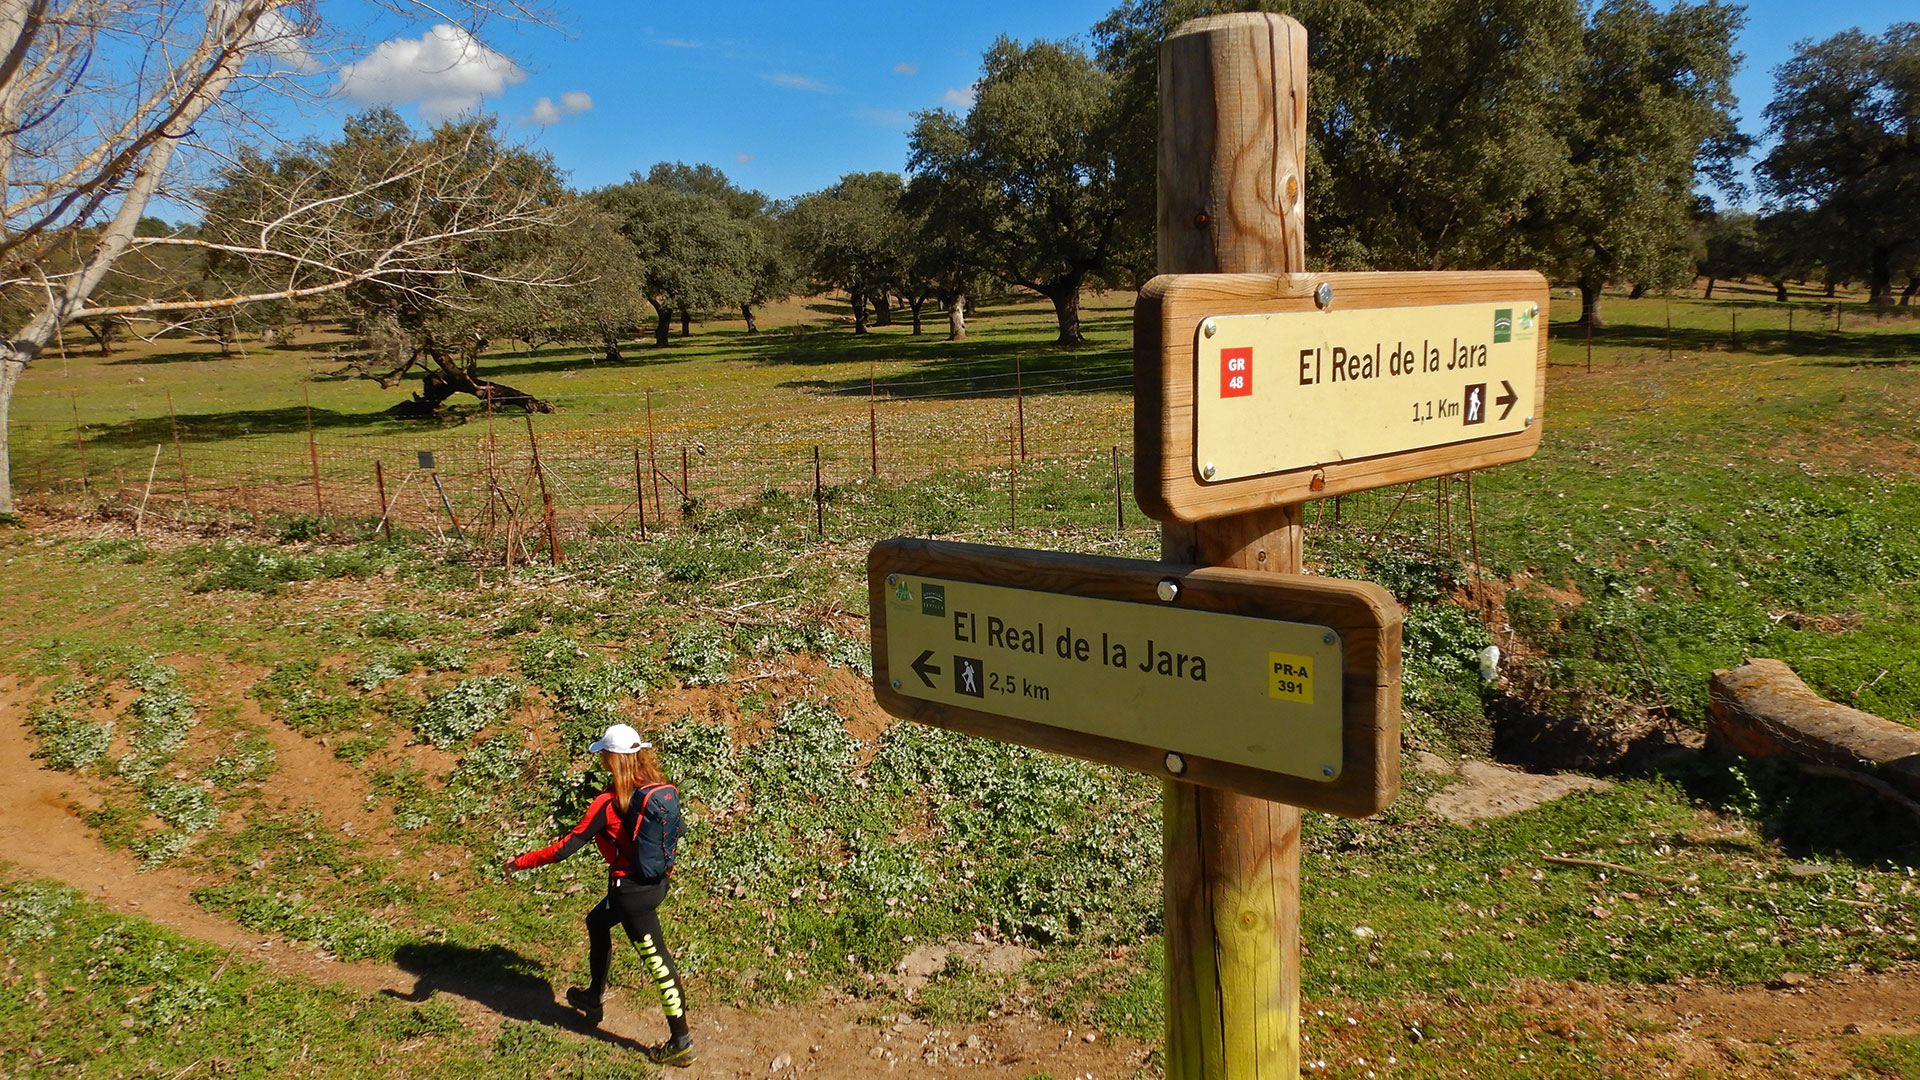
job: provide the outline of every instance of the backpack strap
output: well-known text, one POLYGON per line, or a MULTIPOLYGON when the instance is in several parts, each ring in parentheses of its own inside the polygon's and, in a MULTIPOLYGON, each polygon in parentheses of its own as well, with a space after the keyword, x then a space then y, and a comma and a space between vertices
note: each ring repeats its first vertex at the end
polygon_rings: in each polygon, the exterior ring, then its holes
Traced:
POLYGON ((638 828, 647 803, 655 792, 668 785, 662 784, 651 784, 637 788, 631 793, 627 810, 621 815, 622 843, 627 856, 629 873, 639 880, 638 828))

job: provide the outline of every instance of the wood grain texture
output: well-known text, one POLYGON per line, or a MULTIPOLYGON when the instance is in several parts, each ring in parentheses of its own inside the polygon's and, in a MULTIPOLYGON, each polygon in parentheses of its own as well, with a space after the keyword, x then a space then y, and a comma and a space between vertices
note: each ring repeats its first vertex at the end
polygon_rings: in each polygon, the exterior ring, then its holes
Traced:
POLYGON ((1541 441, 1546 393, 1548 287, 1544 277, 1529 270, 1295 274, 1238 273, 1162 275, 1149 281, 1136 300, 1134 338, 1135 438, 1135 495, 1144 514, 1164 522, 1196 522, 1522 460, 1532 455, 1541 441), (1534 384, 1534 422, 1523 431, 1401 453, 1309 464, 1292 470, 1216 483, 1202 482, 1195 467, 1195 343, 1198 325, 1209 316, 1314 311, 1314 290, 1322 283, 1333 285, 1336 308, 1363 310, 1511 300, 1538 303, 1540 326, 1534 384))
MULTIPOLYGON (((896 661, 887 652, 886 578, 890 574, 914 575, 1161 606, 1155 588, 1167 577, 1180 582, 1180 608, 1326 625, 1341 633, 1347 658, 1343 674, 1342 773, 1330 782, 1281 775, 1186 754, 1183 779, 1193 784, 1353 817, 1369 816, 1387 805, 1398 791, 1401 612, 1389 593, 1374 584, 1305 576, 1276 577, 1229 567, 1209 567, 911 539, 893 539, 874 546, 867 558, 876 700, 890 715, 1165 777, 1167 747, 1146 746, 900 694, 894 687, 896 661)), ((911 658, 897 658, 902 671, 911 658)))
MULTIPOLYGON (((1167 1080, 1298 1080, 1299 812, 1296 806, 1169 779, 1163 803, 1168 1032, 1165 1050, 1167 1080)), ((1185 23, 1162 43, 1157 248, 1162 274, 1293 274, 1305 270, 1304 181, 1307 34, 1297 21, 1273 14, 1235 14, 1185 23)), ((1163 558, 1190 559, 1233 567, 1208 573, 1300 574, 1302 526, 1300 507, 1269 500, 1237 516, 1195 515, 1163 528, 1163 558)), ((1391 698, 1375 698, 1393 732, 1345 730, 1342 779, 1369 774, 1369 802, 1382 807, 1398 789, 1399 622, 1384 620, 1375 647, 1393 650, 1391 698)), ((1161 459, 1164 390, 1144 395, 1136 373, 1136 477, 1143 455, 1161 459)), ((1136 372, 1143 352, 1159 357, 1164 309, 1147 312, 1160 321, 1144 326, 1136 309, 1136 372)), ((1267 797, 1304 805, 1303 793, 1279 792, 1267 797)), ((1347 685, 1349 708, 1371 688, 1347 685)))
POLYGON ((1307 33, 1296 20, 1275 13, 1215 16, 1183 24, 1163 42, 1160 59, 1158 258, 1161 273, 1234 271, 1282 273, 1305 268, 1304 187, 1307 33))

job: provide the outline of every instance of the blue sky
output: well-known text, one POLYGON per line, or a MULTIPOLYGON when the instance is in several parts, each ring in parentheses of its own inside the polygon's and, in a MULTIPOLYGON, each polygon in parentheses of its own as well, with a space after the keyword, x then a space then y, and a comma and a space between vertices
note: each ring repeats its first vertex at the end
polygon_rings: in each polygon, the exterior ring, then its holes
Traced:
MULTIPOLYGON (((385 43, 348 72, 340 114, 373 100, 390 99, 418 123, 474 105, 501 115, 514 135, 550 152, 580 189, 612 183, 661 159, 711 163, 745 186, 780 198, 826 187, 847 171, 903 169, 912 112, 945 106, 963 108, 983 51, 1001 34, 1018 39, 1081 37, 1114 6, 1112 0, 974 0, 966 4, 856 0, 825 6, 765 0, 709 0, 705 3, 583 0, 562 4, 564 29, 493 27, 488 40, 504 54, 475 63, 447 61, 463 54, 463 43, 432 35, 429 24, 384 27, 385 43)), ((1789 56, 1797 39, 1825 37, 1853 26, 1876 34, 1896 20, 1920 18, 1909 0, 1855 0, 1821 5, 1762 0, 1748 5, 1748 24, 1738 44, 1747 61, 1736 85, 1748 134, 1760 135, 1774 67, 1789 56)))

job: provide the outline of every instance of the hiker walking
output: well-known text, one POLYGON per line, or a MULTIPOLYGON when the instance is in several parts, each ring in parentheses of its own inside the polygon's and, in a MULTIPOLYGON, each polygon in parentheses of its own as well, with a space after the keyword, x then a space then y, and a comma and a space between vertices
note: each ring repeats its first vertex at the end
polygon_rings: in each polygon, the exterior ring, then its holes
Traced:
POLYGON ((696 1060, 686 1015, 684 992, 675 961, 665 941, 657 909, 667 893, 682 826, 676 788, 665 781, 650 745, 628 724, 614 724, 591 747, 612 775, 612 786, 593 800, 580 822, 550 846, 508 859, 504 868, 509 875, 564 860, 592 840, 609 866, 607 896, 586 915, 591 981, 587 988, 568 988, 565 1000, 596 1025, 603 1017, 602 1001, 612 954, 612 927, 621 925, 640 952, 649 977, 659 995, 672 1036, 665 1042, 642 1049, 650 1062, 685 1067, 696 1060))

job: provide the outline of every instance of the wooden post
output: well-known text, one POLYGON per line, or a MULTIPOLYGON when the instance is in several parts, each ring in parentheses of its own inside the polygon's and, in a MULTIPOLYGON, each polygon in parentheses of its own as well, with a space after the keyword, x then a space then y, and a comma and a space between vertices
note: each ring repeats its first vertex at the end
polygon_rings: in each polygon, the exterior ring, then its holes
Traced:
POLYGON ((169 389, 168 393, 169 417, 172 438, 176 451, 176 456, 181 479, 183 495, 183 504, 191 504, 191 491, 188 473, 185 465, 182 444, 180 439, 173 399, 169 389))
POLYGON ((83 493, 90 490, 89 472, 85 455, 84 440, 77 407, 77 398, 70 389, 70 404, 72 408, 74 419, 74 436, 79 458, 82 488, 83 493))
POLYGON ((533 466, 538 482, 543 504, 543 518, 549 544, 551 562, 554 567, 561 565, 562 559, 558 538, 553 504, 529 413, 526 418, 528 435, 533 459, 533 466))
POLYGON ((1670 363, 1673 357, 1672 334, 1670 302, 1670 298, 1667 305, 1666 318, 1666 351, 1667 359, 1670 363))
POLYGON ((305 414, 309 446, 312 482, 316 503, 317 518, 324 518, 324 505, 322 500, 316 440, 312 420, 310 394, 310 375, 308 380, 303 383, 303 396, 305 404, 305 414))
POLYGON ((385 538, 391 540, 390 522, 388 516, 388 504, 384 487, 384 476, 382 463, 376 459, 374 466, 380 513, 380 528, 385 538))
POLYGON ((1116 520, 1115 531, 1116 535, 1124 529, 1124 499, 1122 483, 1118 459, 1118 448, 1115 444, 1111 449, 1113 478, 1115 494, 1116 520))
POLYGON ((1585 334, 1586 368, 1588 373, 1592 373, 1592 323, 1591 312, 1583 312, 1583 319, 1585 334))
POLYGON ((813 446, 813 469, 814 473, 813 498, 816 508, 816 536, 824 539, 824 506, 819 445, 813 446))
POLYGON ((689 449, 683 446, 681 456, 681 476, 680 493, 682 500, 682 518, 686 517, 691 500, 689 476, 689 449))
POLYGON ((1018 443, 1019 457, 1023 462, 1027 457, 1027 447, 1026 432, 1024 420, 1024 399, 1020 359, 1017 352, 1015 356, 1016 394, 1016 412, 1018 428, 1018 443))
MULTIPOLYGON (((1168 1017, 1165 1070, 1168 1080, 1297 1078, 1299 1065, 1299 808, 1170 780, 1164 792, 1164 897, 1168 1017)), ((1254 272, 1285 274, 1305 271, 1304 190, 1307 34, 1298 22, 1273 14, 1237 14, 1199 19, 1177 29, 1161 46, 1157 241, 1161 273, 1254 272)), ((1297 503, 1191 525, 1162 525, 1163 559, 1297 574, 1302 568, 1302 513, 1297 503)))
POLYGON ((1016 427, 1010 423, 1009 434, 1009 529, 1017 529, 1017 485, 1018 451, 1016 427))
POLYGON ((641 537, 644 541, 647 537, 647 521, 645 507, 646 496, 644 474, 642 470, 641 453, 637 446, 633 451, 636 500, 641 537))
POLYGON ((1730 333, 1730 348, 1737 350, 1739 347, 1739 342, 1737 316, 1737 309, 1730 311, 1731 326, 1730 333))
POLYGON ((870 446, 871 475, 877 477, 878 473, 877 456, 877 413, 875 401, 875 380, 874 365, 870 362, 869 392, 870 446))
POLYGON ((156 444, 156 449, 151 462, 148 476, 136 519, 135 536, 141 535, 144 518, 144 514, 151 492, 158 461, 163 448, 163 444, 156 444))
POLYGON ((487 408, 487 450, 488 492, 486 537, 489 541, 494 537, 497 526, 497 506, 500 496, 497 473, 496 443, 494 421, 493 399, 490 394, 486 400, 487 408))
POLYGON ((651 387, 645 393, 648 440, 648 467, 653 479, 653 491, 655 506, 655 521, 664 521, 661 503, 660 490, 651 407, 651 387))

